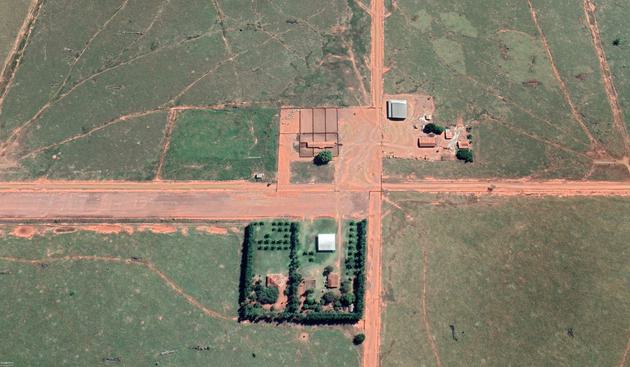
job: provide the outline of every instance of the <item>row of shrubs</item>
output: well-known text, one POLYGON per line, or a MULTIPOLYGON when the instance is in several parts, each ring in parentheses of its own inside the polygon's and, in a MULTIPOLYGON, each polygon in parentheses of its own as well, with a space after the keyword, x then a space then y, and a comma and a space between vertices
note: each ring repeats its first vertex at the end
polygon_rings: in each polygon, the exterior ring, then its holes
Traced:
POLYGON ((267 311, 259 303, 251 303, 249 297, 253 290, 252 280, 253 276, 254 250, 255 242, 253 238, 253 225, 248 225, 245 230, 242 255, 239 297, 239 319, 257 322, 261 321, 274 322, 292 322, 313 325, 351 324, 357 322, 363 317, 365 290, 365 277, 367 242, 367 221, 364 220, 356 224, 357 232, 355 262, 356 266, 354 282, 355 306, 353 312, 343 312, 329 311, 300 313, 300 296, 298 290, 299 286, 302 281, 302 276, 299 272, 299 259, 297 251, 299 247, 300 224, 295 222, 290 224, 291 233, 290 240, 290 258, 288 280, 286 294, 288 299, 286 308, 283 312, 267 311))

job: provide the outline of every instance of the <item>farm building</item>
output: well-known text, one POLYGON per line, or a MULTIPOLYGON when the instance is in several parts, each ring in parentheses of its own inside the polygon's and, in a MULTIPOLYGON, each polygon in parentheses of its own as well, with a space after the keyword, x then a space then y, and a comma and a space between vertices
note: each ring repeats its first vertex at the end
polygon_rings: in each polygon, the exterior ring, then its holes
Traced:
POLYGON ((322 252, 334 252, 336 249, 335 236, 337 235, 333 234, 318 234, 317 239, 317 251, 322 252))
POLYGON ((445 133, 444 138, 448 140, 452 139, 454 135, 452 130, 450 129, 446 129, 444 135, 445 133))
POLYGON ((468 140, 459 140, 457 143, 459 149, 468 149, 470 148, 470 144, 468 140))
POLYGON ((326 287, 329 288, 339 288, 340 284, 340 277, 338 273, 329 273, 327 276, 327 280, 326 287))
POLYGON ((403 120, 407 118, 407 100, 388 100, 387 103, 387 118, 393 120, 403 120))
POLYGON ((300 117, 299 136, 299 153, 300 157, 313 157, 323 150, 328 150, 332 152, 334 157, 339 154, 338 139, 338 110, 335 108, 315 108, 311 109, 303 109, 299 110, 300 117))
POLYGON ((434 137, 426 136, 422 136, 418 138, 418 147, 421 148, 432 148, 436 147, 437 143, 436 138, 434 137))

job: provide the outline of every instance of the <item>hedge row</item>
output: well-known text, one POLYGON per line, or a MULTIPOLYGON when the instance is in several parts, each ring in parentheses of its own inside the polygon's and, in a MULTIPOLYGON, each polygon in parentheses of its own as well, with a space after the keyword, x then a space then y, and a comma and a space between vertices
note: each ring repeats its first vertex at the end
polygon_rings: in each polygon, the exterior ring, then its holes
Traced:
POLYGON ((365 297, 366 268, 367 252, 367 219, 357 223, 357 229, 358 235, 356 247, 356 259, 358 266, 355 270, 355 277, 354 284, 356 304, 355 303, 354 314, 356 314, 359 320, 363 317, 365 297))
POLYGON ((239 284, 239 305, 241 306, 239 309, 239 318, 242 320, 247 319, 246 311, 247 309, 245 306, 252 291, 253 266, 254 262, 254 229, 252 223, 245 228, 241 264, 241 274, 239 284))

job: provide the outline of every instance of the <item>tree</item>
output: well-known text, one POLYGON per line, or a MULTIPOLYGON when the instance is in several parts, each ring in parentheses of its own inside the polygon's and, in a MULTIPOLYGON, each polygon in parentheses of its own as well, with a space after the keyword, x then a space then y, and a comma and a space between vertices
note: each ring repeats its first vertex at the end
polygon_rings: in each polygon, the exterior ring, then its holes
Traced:
POLYGON ((255 290, 258 301, 262 304, 273 304, 277 301, 279 294, 278 289, 274 287, 270 287, 256 286, 255 290))
POLYGON ((355 298, 354 294, 350 293, 346 293, 342 295, 340 299, 341 305, 344 305, 342 306, 347 307, 354 303, 355 299, 355 298))
POLYGON ((614 39, 612 43, 614 47, 615 46, 619 46, 621 42, 620 38, 615 38, 617 39, 614 39))
POLYGON ((465 149, 458 149, 457 153, 456 154, 457 159, 465 161, 467 163, 472 163, 474 159, 472 150, 464 148, 465 149))
POLYGON ((353 344, 355 345, 359 345, 363 343, 365 339, 365 335, 362 333, 355 335, 353 339, 353 344))
POLYGON ((438 135, 442 134, 444 132, 445 128, 439 125, 433 123, 429 123, 425 125, 423 129, 423 132, 428 134, 431 133, 438 135))
POLYGON ((342 282, 341 285, 340 291, 345 294, 346 293, 350 292, 352 288, 351 282, 346 280, 342 282))
POLYGON ((323 304, 328 304, 336 302, 338 299, 339 301, 339 296, 336 292, 330 291, 328 291, 322 295, 322 300, 323 304))
POLYGON ((326 276, 333 272, 334 271, 334 267, 330 265, 329 265, 324 268, 323 275, 326 276))
POLYGON ((332 152, 328 150, 324 150, 320 152, 314 157, 314 163, 319 166, 328 164, 333 158, 332 152))

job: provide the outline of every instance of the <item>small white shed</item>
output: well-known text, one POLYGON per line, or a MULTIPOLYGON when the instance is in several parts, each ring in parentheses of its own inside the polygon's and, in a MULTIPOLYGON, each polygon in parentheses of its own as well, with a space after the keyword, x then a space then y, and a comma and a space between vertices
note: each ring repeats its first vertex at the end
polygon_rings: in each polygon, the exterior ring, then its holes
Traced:
POLYGON ((320 252, 334 252, 336 249, 336 240, 335 242, 336 235, 334 234, 318 234, 317 239, 317 251, 320 252))

